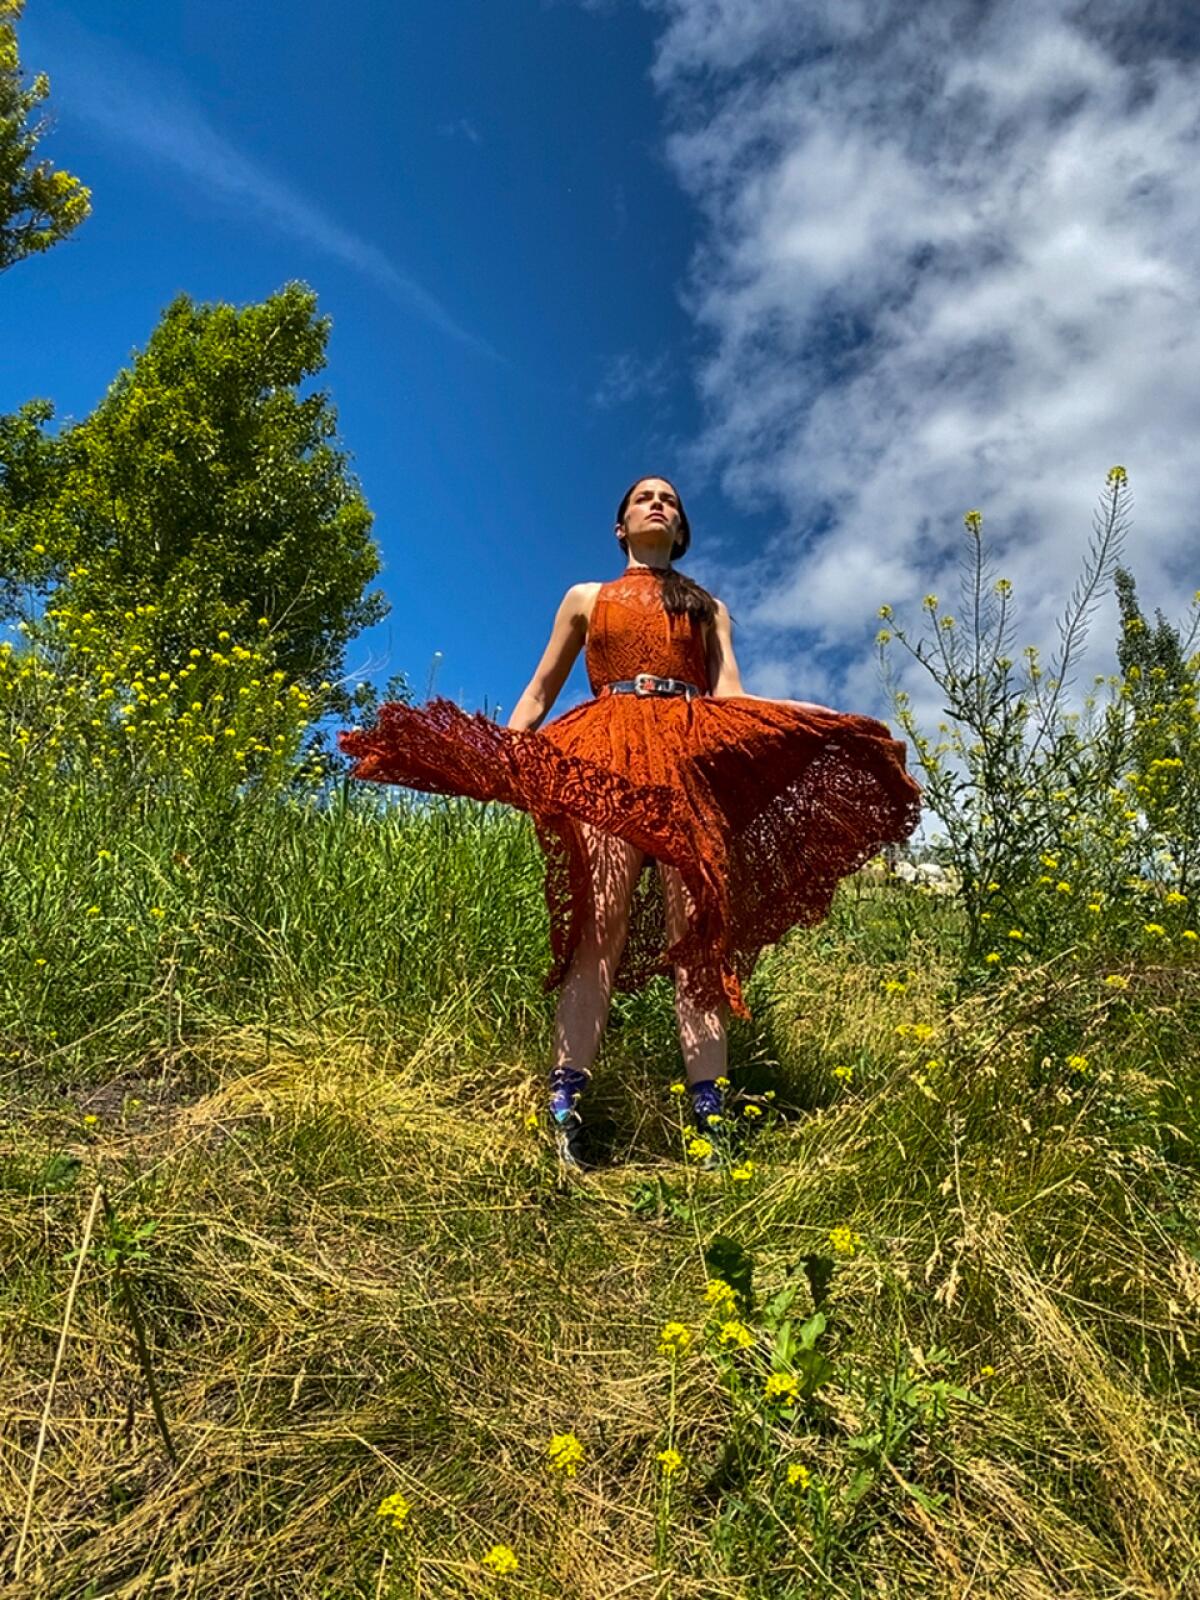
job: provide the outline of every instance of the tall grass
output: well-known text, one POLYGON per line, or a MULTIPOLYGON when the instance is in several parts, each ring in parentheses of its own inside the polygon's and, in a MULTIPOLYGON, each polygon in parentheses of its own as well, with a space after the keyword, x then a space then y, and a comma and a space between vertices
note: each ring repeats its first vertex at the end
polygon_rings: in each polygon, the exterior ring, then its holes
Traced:
POLYGON ((0 877, 0 1012, 5 1100, 0 1139, 1 1594, 78 1600, 88 1597, 644 1596, 754 1599, 790 1596, 1182 1597, 1200 1591, 1198 1379, 1197 979, 1184 950, 1110 959, 1099 942, 963 979, 958 905, 886 882, 844 884, 829 922, 766 953, 749 990, 754 1020, 732 1028, 736 1144, 719 1172, 689 1164, 669 1083, 681 1072, 668 982, 616 1000, 589 1105, 612 1159, 580 1184, 561 1185, 536 1118, 552 1020, 540 859, 528 819, 492 808, 336 791, 320 803, 184 791, 171 797, 84 779, 10 797, 0 877), (545 1444, 567 1431, 584 1447, 575 1477, 553 1473, 545 1444), (480 1563, 496 1543, 515 1551, 518 1570, 500 1577, 480 1563), (106 1195, 81 1265, 76 1253, 98 1184, 106 1195), (394 1492, 411 1507, 400 1529, 376 1510, 394 1492), (669 1320, 691 1333, 679 1355, 659 1350, 669 1320))

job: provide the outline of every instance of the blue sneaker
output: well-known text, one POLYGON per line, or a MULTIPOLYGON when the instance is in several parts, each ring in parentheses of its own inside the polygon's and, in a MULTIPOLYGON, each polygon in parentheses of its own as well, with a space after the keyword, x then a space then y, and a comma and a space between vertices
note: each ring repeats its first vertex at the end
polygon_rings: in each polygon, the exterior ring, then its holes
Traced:
POLYGON ((697 1134, 705 1138, 712 1146, 711 1152, 696 1163, 702 1170, 716 1170, 720 1164, 721 1132, 723 1120, 723 1093, 714 1080, 704 1080, 689 1085, 693 1124, 697 1134))
POLYGON ((582 1118, 577 1108, 577 1101, 590 1081, 591 1073, 564 1065, 553 1069, 549 1076, 550 1095, 548 1109, 557 1152, 561 1166, 573 1170, 582 1170, 585 1165, 581 1155, 582 1118))
POLYGON ((693 1121, 698 1132, 705 1134, 717 1131, 710 1124, 711 1119, 715 1117, 719 1120, 723 1117, 724 1102, 722 1092, 715 1080, 704 1080, 689 1085, 693 1121))

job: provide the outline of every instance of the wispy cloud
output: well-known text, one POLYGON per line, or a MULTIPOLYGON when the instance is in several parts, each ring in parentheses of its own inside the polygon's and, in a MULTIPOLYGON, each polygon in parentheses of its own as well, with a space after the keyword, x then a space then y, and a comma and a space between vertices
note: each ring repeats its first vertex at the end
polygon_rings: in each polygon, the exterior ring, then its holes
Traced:
MULTIPOLYGON (((693 480, 713 473, 737 505, 778 509, 778 533, 752 565, 705 570, 739 618, 749 682, 767 692, 879 705, 872 636, 878 604, 906 605, 931 589, 950 597, 963 512, 978 506, 1019 593, 1029 641, 1047 644, 1082 557, 1108 466, 1126 465, 1136 497, 1128 557, 1147 603, 1179 612, 1197 585, 1200 403, 1200 191, 1194 177, 1200 138, 1200 29, 1167 0, 1148 0, 1133 18, 1121 0, 998 0, 985 7, 972 0, 808 0, 644 0, 664 18, 652 74, 669 112, 668 159, 698 208, 702 229, 683 295, 707 345, 695 377, 707 421, 689 451, 693 480)), ((1110 657, 1111 607, 1093 629, 1098 671, 1110 657)))
POLYGON ((482 136, 473 122, 465 116, 438 125, 438 131, 441 136, 450 138, 463 137, 473 144, 478 145, 483 144, 482 136))
POLYGON ((662 399, 672 384, 671 352, 664 350, 649 359, 639 351, 622 351, 605 360, 599 383, 592 395, 592 403, 600 409, 607 410, 635 399, 662 399))
POLYGON ((244 225, 269 225, 369 278, 395 300, 452 339, 496 360, 504 360, 487 342, 462 327, 437 297, 397 266, 382 249, 342 225, 299 190, 239 148, 216 127, 178 84, 167 83, 153 65, 57 14, 38 40, 38 56, 62 55, 53 72, 56 106, 65 120, 76 116, 141 162, 152 161, 181 173, 194 189, 236 210, 244 225))

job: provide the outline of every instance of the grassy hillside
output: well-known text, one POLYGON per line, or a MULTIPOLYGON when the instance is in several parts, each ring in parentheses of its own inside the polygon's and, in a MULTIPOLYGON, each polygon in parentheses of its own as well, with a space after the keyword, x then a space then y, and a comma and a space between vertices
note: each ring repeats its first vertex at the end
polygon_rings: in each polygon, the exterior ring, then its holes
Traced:
POLYGON ((586 1179, 561 1183, 537 1119, 551 1027, 539 855, 526 818, 460 803, 379 811, 360 794, 321 808, 155 802, 86 790, 48 806, 33 791, 10 804, 1 863, 0 1014, 4 1107, 0 1138, 0 1595, 75 1600, 91 1597, 617 1597, 1182 1597, 1200 1592, 1200 1264, 1196 1170, 1198 982, 1187 951, 1114 964, 1095 949, 961 978, 954 903, 895 885, 847 884, 824 927, 794 934, 761 961, 730 1051, 736 1098, 730 1157, 712 1174, 689 1160, 670 1084, 682 1075, 668 983, 616 1001, 588 1110, 607 1161, 586 1179))

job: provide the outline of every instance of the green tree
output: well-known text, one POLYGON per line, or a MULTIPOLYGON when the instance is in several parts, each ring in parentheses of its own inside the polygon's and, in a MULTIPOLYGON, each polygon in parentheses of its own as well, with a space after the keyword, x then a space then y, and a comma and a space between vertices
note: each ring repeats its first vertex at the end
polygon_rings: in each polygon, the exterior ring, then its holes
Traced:
POLYGON ((1196 654, 1200 631, 1200 592, 1194 597, 1186 626, 1171 624, 1160 609, 1151 628, 1138 603, 1134 578, 1127 569, 1119 568, 1115 580, 1122 630, 1117 652, 1122 671, 1121 706, 1128 720, 1130 759, 1124 778, 1130 804, 1139 811, 1147 831, 1146 845, 1154 876, 1190 898, 1200 886, 1200 654, 1196 654))
POLYGON ((24 0, 0 0, 0 273, 26 257, 47 250, 71 233, 90 213, 90 192, 76 177, 36 158, 36 150, 48 127, 47 119, 36 117, 37 108, 48 98, 49 82, 45 74, 38 74, 27 89, 23 84, 15 28, 24 8, 24 0))
MULTIPOLYGON (((197 304, 184 294, 169 306, 146 346, 117 377, 91 416, 49 436, 50 406, 38 401, 0 423, 0 554, 6 565, 0 600, 12 610, 20 594, 54 595, 54 607, 89 616, 115 639, 143 604, 153 601, 153 654, 167 666, 182 664, 195 643, 227 631, 234 645, 252 645, 267 620, 276 662, 290 681, 312 686, 340 675, 347 640, 388 612, 382 592, 364 592, 381 568, 369 509, 338 440, 336 414, 327 393, 300 389, 324 364, 330 322, 316 314, 316 296, 305 285, 291 284, 259 305, 197 304)), ((325 703, 333 711, 350 702, 336 692, 325 703)))

